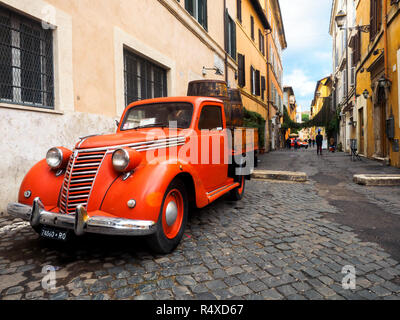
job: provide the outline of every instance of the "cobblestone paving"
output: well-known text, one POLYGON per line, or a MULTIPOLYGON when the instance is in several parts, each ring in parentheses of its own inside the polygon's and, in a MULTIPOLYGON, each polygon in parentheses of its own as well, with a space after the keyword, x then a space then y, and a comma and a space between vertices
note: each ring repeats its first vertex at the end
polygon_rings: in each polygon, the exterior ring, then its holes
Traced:
POLYGON ((8 221, 7 217, 0 218, 0 299, 212 299, 400 299, 400 264, 375 243, 362 241, 351 228, 328 220, 327 216, 337 214, 338 210, 318 195, 313 181, 306 184, 275 182, 252 181, 247 184, 246 197, 240 202, 230 202, 222 198, 207 208, 193 212, 182 243, 172 254, 163 256, 153 255, 139 238, 111 238, 93 236, 75 239, 67 243, 53 242, 40 239, 25 223, 8 221), (47 291, 42 288, 43 268, 46 264, 57 268, 56 290, 47 291), (347 265, 355 266, 356 272, 356 290, 346 290, 342 288, 342 268, 347 265))

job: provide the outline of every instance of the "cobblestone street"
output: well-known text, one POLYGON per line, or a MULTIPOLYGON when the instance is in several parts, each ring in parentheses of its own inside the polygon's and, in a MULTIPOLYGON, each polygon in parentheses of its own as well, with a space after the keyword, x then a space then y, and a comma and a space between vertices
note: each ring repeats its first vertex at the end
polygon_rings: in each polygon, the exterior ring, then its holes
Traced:
POLYGON ((26 223, 17 220, 11 221, 4 214, 0 219, 0 299, 222 299, 400 299, 399 229, 400 225, 400 187, 364 187, 353 184, 352 177, 353 173, 391 172, 396 170, 365 159, 359 163, 352 162, 342 153, 317 157, 313 150, 295 152, 283 151, 267 154, 261 158, 260 167, 276 170, 306 171, 310 180, 306 183, 296 183, 252 180, 246 184, 246 197, 238 203, 221 199, 206 208, 192 212, 183 241, 172 254, 163 256, 153 255, 139 238, 119 238, 87 236, 64 243, 40 239, 26 223), (351 265, 356 269, 356 290, 342 289, 342 267, 351 265), (43 267, 48 265, 56 267, 56 289, 48 291, 42 288, 43 267))

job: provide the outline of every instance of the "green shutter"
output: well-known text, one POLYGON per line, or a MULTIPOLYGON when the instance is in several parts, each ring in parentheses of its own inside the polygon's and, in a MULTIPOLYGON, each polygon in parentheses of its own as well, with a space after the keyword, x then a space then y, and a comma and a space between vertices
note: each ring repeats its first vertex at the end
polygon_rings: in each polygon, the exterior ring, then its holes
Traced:
POLYGON ((185 8, 193 17, 194 13, 194 1, 192 0, 185 0, 185 8))

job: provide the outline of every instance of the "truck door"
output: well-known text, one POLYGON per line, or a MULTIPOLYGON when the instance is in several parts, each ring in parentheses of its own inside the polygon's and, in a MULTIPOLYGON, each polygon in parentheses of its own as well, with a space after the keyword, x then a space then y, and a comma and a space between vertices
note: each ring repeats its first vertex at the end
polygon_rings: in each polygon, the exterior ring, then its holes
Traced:
POLYGON ((221 106, 217 105, 204 105, 200 112, 198 126, 199 152, 199 162, 198 167, 199 175, 202 180, 207 191, 208 192, 212 191, 223 185, 226 181, 228 172, 227 147, 227 133, 224 127, 224 120, 221 106))

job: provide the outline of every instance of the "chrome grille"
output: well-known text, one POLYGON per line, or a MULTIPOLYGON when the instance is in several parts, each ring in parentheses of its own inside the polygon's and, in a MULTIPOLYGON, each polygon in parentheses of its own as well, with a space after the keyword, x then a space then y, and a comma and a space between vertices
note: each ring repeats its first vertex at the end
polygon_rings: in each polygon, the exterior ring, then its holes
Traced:
POLYGON ((60 211, 63 213, 74 213, 77 206, 80 205, 87 206, 93 184, 99 168, 106 154, 106 150, 91 152, 79 152, 75 155, 72 156, 67 167, 60 200, 60 211))

